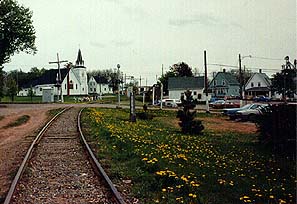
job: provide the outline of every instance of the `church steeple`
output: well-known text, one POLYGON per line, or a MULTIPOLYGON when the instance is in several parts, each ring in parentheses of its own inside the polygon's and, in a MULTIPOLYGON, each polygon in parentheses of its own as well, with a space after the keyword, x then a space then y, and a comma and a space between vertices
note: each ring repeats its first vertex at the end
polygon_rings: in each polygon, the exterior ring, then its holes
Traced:
POLYGON ((75 66, 80 66, 84 67, 84 59, 83 61, 81 51, 79 48, 78 53, 78 54, 75 66))

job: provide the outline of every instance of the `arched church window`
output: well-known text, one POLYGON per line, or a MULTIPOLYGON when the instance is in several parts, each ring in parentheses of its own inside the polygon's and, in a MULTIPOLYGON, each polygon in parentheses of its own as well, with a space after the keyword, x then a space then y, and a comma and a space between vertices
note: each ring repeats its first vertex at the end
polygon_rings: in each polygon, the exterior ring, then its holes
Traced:
POLYGON ((69 89, 73 89, 73 82, 74 81, 70 80, 69 85, 69 89))

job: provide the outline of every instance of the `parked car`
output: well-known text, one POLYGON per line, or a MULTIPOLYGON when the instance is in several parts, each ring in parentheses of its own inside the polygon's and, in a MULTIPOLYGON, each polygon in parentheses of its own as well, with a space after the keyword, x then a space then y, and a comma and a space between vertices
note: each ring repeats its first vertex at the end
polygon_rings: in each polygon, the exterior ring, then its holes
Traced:
POLYGON ((167 107, 177 107, 181 105, 181 100, 179 99, 166 99, 162 100, 163 105, 167 107))
POLYGON ((271 98, 264 96, 257 96, 253 98, 253 101, 258 102, 267 102, 271 101, 271 98))
POLYGON ((217 101, 210 105, 210 107, 217 109, 228 108, 238 108, 241 106, 239 105, 241 104, 232 102, 230 101, 221 100, 217 101))
POLYGON ((217 106, 215 105, 220 105, 225 103, 225 100, 221 99, 220 100, 216 100, 209 103, 209 106, 212 107, 217 106))
POLYGON ((223 114, 230 117, 230 119, 235 119, 236 117, 236 113, 239 111, 251 109, 255 109, 261 106, 261 104, 248 104, 240 108, 227 108, 223 109, 223 114))
POLYGON ((268 107, 268 104, 256 104, 259 105, 258 107, 255 105, 248 109, 237 111, 235 115, 236 119, 252 121, 255 121, 257 117, 258 116, 262 114, 262 109, 268 107))

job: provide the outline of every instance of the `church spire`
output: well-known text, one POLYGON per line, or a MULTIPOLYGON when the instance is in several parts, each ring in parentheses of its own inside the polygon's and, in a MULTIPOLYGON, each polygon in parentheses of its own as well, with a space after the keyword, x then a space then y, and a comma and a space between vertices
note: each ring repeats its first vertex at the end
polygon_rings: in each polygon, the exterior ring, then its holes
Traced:
POLYGON ((76 64, 74 65, 79 66, 84 66, 84 59, 83 61, 81 51, 79 48, 78 52, 77 61, 76 59, 76 64))

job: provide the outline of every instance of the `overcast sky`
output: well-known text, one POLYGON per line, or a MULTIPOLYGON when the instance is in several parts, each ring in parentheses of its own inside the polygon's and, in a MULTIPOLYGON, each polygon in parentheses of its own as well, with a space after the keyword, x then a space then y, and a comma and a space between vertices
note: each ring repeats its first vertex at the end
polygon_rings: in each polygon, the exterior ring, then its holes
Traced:
MULTIPOLYGON (((193 68, 197 68, 198 72, 203 73, 203 51, 207 50, 208 63, 215 64, 238 65, 238 53, 244 56, 251 55, 253 58, 244 58, 242 64, 254 68, 253 72, 260 68, 270 75, 281 69, 282 60, 259 59, 254 57, 281 59, 288 55, 293 59, 297 56, 296 39, 296 0, 160 0, 35 0, 18 0, 18 2, 33 11, 33 24, 36 30, 36 44, 38 51, 36 55, 18 54, 11 58, 11 62, 4 65, 6 71, 20 68, 24 71, 29 71, 31 67, 56 68, 56 65, 48 65, 49 61, 56 60, 56 53, 59 53, 61 60, 75 61, 80 47, 87 70, 115 68, 118 62, 121 66, 120 70, 130 76, 148 78, 148 84, 155 82, 156 75, 160 76, 162 64, 164 64, 164 72, 168 71, 168 67, 175 63, 183 61, 187 63, 193 68)), ((222 70, 222 66, 209 65, 209 72, 222 70)))

